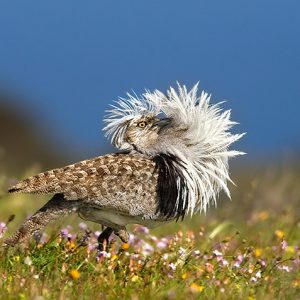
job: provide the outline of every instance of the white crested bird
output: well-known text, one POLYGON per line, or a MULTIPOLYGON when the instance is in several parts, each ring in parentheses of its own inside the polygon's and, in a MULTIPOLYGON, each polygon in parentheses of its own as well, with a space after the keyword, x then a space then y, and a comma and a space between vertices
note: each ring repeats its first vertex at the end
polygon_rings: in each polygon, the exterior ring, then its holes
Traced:
POLYGON ((125 226, 129 224, 141 224, 152 228, 173 220, 183 219, 185 216, 207 211, 211 204, 216 205, 219 192, 223 190, 230 198, 230 193, 227 184, 230 179, 228 171, 228 159, 244 153, 229 149, 232 143, 240 139, 244 134, 234 134, 229 131, 236 123, 230 120, 230 110, 222 111, 220 104, 211 104, 209 95, 204 92, 197 94, 198 87, 197 83, 191 90, 178 84, 178 89, 170 88, 166 94, 156 90, 152 92, 147 91, 140 97, 128 94, 126 99, 120 98, 112 107, 104 121, 106 134, 111 137, 112 144, 118 148, 120 152, 89 159, 61 168, 50 170, 24 180, 12 187, 8 192, 47 194, 54 194, 53 198, 22 224, 18 231, 4 241, 5 245, 14 245, 24 241, 45 227, 48 223, 76 211, 80 217, 107 226, 98 239, 100 249, 113 231, 124 243, 129 239, 125 226))

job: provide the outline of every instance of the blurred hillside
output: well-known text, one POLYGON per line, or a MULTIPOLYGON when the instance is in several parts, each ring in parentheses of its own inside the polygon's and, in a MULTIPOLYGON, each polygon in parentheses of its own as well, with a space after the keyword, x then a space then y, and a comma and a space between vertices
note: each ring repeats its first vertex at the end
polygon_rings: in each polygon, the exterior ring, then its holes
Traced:
POLYGON ((3 169, 9 174, 16 174, 30 167, 34 164, 38 164, 42 168, 52 168, 66 160, 67 153, 61 150, 55 142, 55 139, 50 132, 38 124, 34 111, 29 112, 26 108, 21 105, 15 105, 14 96, 0 91, 0 164, 2 171, 3 169))

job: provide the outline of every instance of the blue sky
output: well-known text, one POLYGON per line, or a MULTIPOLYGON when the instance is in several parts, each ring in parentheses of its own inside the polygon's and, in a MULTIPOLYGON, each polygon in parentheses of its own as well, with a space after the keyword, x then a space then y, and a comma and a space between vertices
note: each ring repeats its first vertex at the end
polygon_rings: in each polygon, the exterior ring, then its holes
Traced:
POLYGON ((104 111, 112 101, 132 89, 140 94, 145 88, 165 90, 178 81, 191 87, 195 82, 200 81, 200 87, 210 93, 214 102, 226 100, 225 108, 232 108, 234 119, 241 123, 235 130, 249 133, 237 146, 253 156, 282 155, 287 152, 295 152, 300 150, 300 127, 299 123, 300 97, 300 1, 179 1, 175 0, 153 1, 91 1, 13 1, 0 1, 0 85, 8 89, 16 90, 26 96, 17 104, 35 112, 39 116, 38 123, 51 129, 59 140, 66 140, 69 145, 84 156, 100 152, 106 142, 101 130, 104 111))

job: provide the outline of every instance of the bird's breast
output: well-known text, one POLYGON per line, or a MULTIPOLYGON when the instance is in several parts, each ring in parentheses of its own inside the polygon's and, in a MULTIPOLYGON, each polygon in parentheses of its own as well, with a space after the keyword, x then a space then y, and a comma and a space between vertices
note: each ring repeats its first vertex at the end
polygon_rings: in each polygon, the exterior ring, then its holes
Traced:
POLYGON ((94 222, 110 227, 114 229, 118 229, 125 226, 129 224, 138 224, 146 226, 152 228, 156 227, 166 222, 160 219, 152 218, 154 219, 145 218, 144 216, 140 215, 133 216, 129 215, 123 213, 108 209, 101 209, 93 207, 83 207, 78 210, 78 215, 82 218, 86 220, 94 222))

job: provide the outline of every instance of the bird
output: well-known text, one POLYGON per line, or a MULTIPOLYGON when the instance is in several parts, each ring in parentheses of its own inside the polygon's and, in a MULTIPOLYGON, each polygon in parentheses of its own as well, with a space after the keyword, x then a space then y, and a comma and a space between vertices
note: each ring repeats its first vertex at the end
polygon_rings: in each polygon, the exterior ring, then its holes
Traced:
POLYGON ((112 233, 119 237, 124 243, 128 242, 129 236, 126 226, 130 224, 138 224, 151 228, 200 213, 206 213, 211 205, 216 205, 219 194, 222 190, 230 197, 228 182, 233 183, 229 175, 229 159, 245 153, 231 149, 231 145, 242 137, 245 133, 238 134, 232 133, 231 128, 238 123, 231 120, 231 111, 222 109, 223 102, 211 104, 211 95, 203 91, 198 92, 198 82, 190 89, 178 83, 176 87, 170 87, 165 94, 158 90, 151 91, 147 90, 139 96, 134 93, 127 93, 125 97, 120 97, 110 106, 104 119, 104 132, 118 150, 116 152, 81 161, 64 167, 47 171, 25 179, 10 188, 8 193, 52 194, 52 198, 20 226, 18 230, 4 241, 4 245, 11 246, 24 243, 50 223, 69 214, 76 213, 83 219, 100 224, 105 228, 99 236, 98 241, 100 251, 107 244, 112 233))

